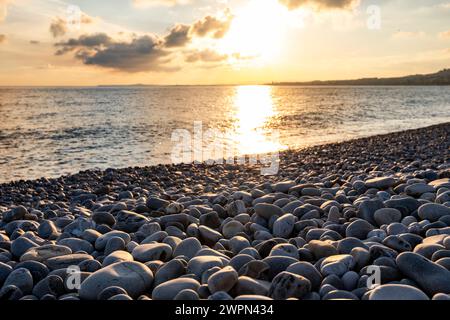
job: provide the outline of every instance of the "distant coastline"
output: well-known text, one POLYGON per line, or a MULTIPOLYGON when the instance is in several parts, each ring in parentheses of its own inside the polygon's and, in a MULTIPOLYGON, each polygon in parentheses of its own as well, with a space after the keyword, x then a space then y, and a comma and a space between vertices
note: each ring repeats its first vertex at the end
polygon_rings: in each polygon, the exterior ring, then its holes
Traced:
POLYGON ((444 69, 438 72, 430 74, 424 74, 410 75, 401 77, 381 78, 365 78, 349 80, 332 80, 320 81, 298 82, 276 82, 268 83, 265 85, 286 86, 350 86, 348 85, 357 86, 415 86, 438 85, 443 86, 450 85, 450 69, 444 69))

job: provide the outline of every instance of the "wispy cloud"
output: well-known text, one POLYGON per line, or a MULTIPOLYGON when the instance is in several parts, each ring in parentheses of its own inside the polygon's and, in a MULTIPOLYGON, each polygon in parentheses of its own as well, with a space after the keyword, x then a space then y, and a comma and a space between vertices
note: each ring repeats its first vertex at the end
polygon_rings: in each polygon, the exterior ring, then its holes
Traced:
POLYGON ((7 9, 8 5, 12 3, 14 1, 12 0, 0 0, 0 22, 1 22, 6 18, 7 14, 7 9))
POLYGON ((450 30, 448 31, 441 32, 438 34, 439 38, 444 39, 450 39, 450 30))
POLYGON ((352 8, 358 4, 360 0, 279 0, 280 3, 284 5, 290 9, 295 9, 306 6, 314 8, 319 10, 340 9, 347 9, 352 8))
POLYGON ((421 31, 398 31, 392 35, 393 38, 398 39, 414 39, 423 37, 426 35, 425 32, 421 31))
POLYGON ((133 0, 133 4, 135 7, 142 8, 156 6, 162 6, 160 5, 166 6, 170 6, 183 5, 193 2, 190 0, 133 0))
MULTIPOLYGON (((54 38, 61 37, 65 35, 68 31, 69 27, 69 22, 64 18, 59 17, 55 17, 50 25, 49 29, 54 38)), ((80 17, 79 23, 82 24, 89 24, 93 23, 95 19, 84 13, 82 13, 80 17)))

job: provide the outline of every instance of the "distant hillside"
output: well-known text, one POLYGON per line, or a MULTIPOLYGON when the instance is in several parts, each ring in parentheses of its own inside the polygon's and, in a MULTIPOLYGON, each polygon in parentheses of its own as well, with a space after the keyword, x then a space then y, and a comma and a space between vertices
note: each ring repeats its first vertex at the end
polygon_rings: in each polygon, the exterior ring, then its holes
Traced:
POLYGON ((450 69, 445 69, 435 73, 431 74, 415 75, 411 75, 402 77, 384 78, 366 78, 351 80, 337 80, 321 81, 299 82, 275 82, 271 85, 303 85, 308 86, 319 85, 317 86, 326 85, 404 85, 406 86, 411 85, 411 86, 418 85, 450 85, 450 69))

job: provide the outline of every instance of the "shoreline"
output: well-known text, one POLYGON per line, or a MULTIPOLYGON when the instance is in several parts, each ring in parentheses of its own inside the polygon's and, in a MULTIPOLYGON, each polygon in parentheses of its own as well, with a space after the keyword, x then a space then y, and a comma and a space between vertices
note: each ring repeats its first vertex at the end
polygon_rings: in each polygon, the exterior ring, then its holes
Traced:
POLYGON ((277 176, 261 176, 259 166, 186 164, 85 171, 53 179, 41 179, 0 184, 0 300, 120 300, 277 299, 326 300, 342 299, 359 300, 450 300, 450 122, 429 127, 280 152, 280 167, 277 176), (376 288, 369 284, 369 267, 376 269, 380 277, 376 288), (71 274, 79 277, 81 287, 70 286, 71 274))
MULTIPOLYGON (((392 132, 360 137, 339 141, 320 144, 316 145, 297 148, 290 148, 278 151, 282 163, 286 162, 287 158, 294 157, 299 158, 303 155, 308 156, 317 151, 329 148, 334 150, 345 146, 356 147, 360 150, 364 148, 364 144, 370 141, 379 142, 384 139, 398 141, 399 138, 412 134, 429 133, 435 130, 442 130, 442 134, 448 137, 450 134, 450 122, 444 122, 428 126, 412 129, 401 130, 392 132)), ((0 187, 7 185, 37 181, 44 179, 51 181, 72 177, 86 173, 99 173, 108 171, 125 172, 134 169, 145 171, 160 167, 178 167, 185 168, 194 165, 191 163, 161 163, 156 165, 144 166, 133 166, 117 168, 97 169, 91 169, 83 170, 71 174, 67 174, 56 177, 44 177, 28 179, 20 179, 3 182, 0 182, 0 187)), ((260 167, 260 165, 257 166, 246 164, 242 166, 247 168, 260 167)), ((201 164, 195 164, 195 166, 204 167, 209 167, 203 163, 201 164)), ((450 151, 447 150, 448 156, 448 160, 450 160, 450 151)), ((227 164, 230 166, 241 166, 236 164, 227 164)), ((224 166, 219 164, 215 164, 211 166, 224 166)), ((271 175, 273 179, 279 174, 271 175)))

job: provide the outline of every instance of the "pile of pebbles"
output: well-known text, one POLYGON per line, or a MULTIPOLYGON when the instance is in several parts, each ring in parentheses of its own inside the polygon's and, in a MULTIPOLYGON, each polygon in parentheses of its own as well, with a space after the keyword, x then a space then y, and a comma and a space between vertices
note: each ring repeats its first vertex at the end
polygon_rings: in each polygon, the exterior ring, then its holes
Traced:
POLYGON ((225 164, 221 165, 191 164, 86 171, 60 178, 13 182, 0 185, 0 300, 189 300, 208 299, 212 300, 287 299, 320 300, 346 299, 357 300, 450 300, 450 123, 427 128, 280 153, 280 172, 274 176, 261 176, 259 166, 225 164))

